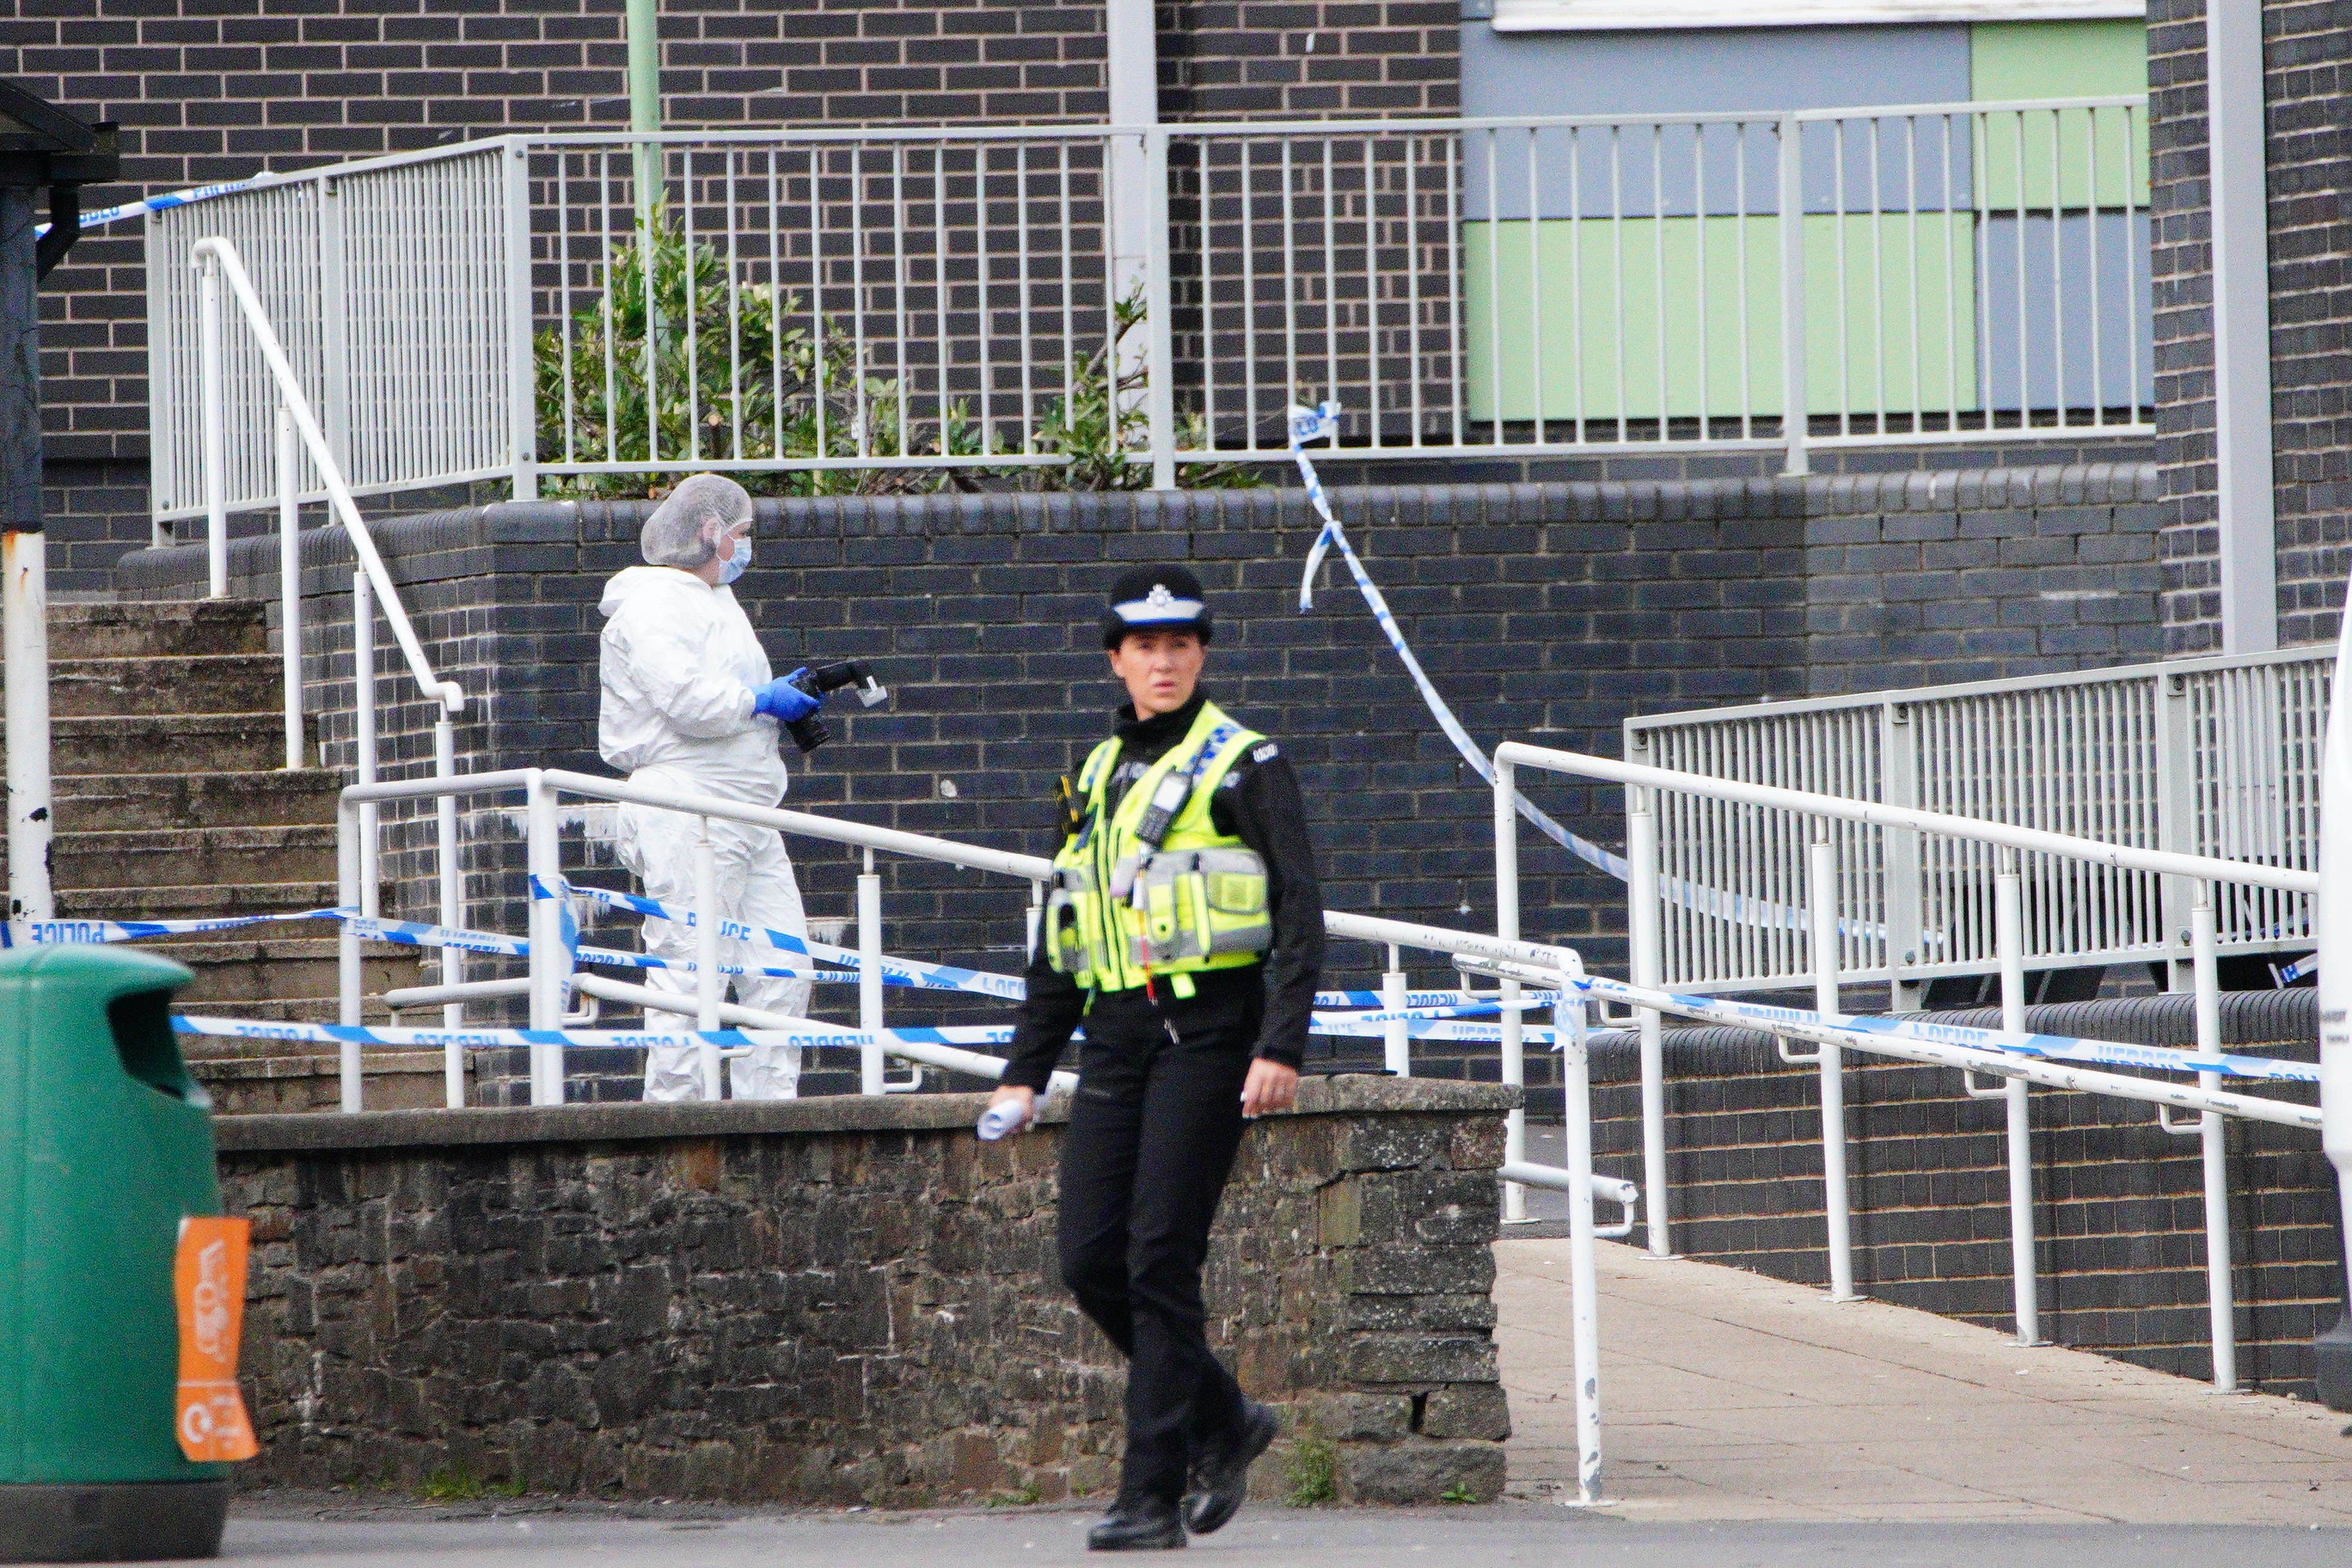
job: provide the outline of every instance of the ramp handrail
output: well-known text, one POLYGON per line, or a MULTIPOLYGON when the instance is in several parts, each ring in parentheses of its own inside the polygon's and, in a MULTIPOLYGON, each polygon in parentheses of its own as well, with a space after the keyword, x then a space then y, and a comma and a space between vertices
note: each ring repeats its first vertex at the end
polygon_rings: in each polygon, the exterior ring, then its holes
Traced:
MULTIPOLYGON (((463 689, 435 672, 338 462, 233 241, 211 237, 191 247, 192 263, 200 274, 202 459, 206 510, 209 597, 226 595, 228 552, 223 437, 225 387, 221 363, 220 283, 225 279, 278 395, 276 459, 286 769, 304 766, 302 628, 297 446, 307 454, 361 566, 352 581, 356 775, 362 785, 376 780, 378 723, 373 624, 380 606, 422 697, 433 706, 435 773, 443 780, 456 775, 454 719, 465 704, 463 689)), ((445 796, 436 806, 440 918, 446 927, 459 923, 462 889, 457 862, 457 830, 455 796, 445 796)), ((374 806, 368 807, 359 885, 346 889, 350 906, 374 914, 379 902, 378 848, 374 806)), ((463 983, 463 962, 457 950, 444 948, 440 962, 445 986, 463 983)), ((462 1023, 462 1005, 454 1002, 445 1007, 445 1023, 455 1028, 462 1023)))
MULTIPOLYGON (((2234 883, 2299 894, 2316 893, 2320 879, 2313 871, 2121 845, 2009 824, 1629 763, 1508 742, 1495 751, 1498 924, 1511 931, 1517 921, 1516 769, 1523 766, 1626 786, 1632 996, 1640 1028, 1645 1237, 1654 1255, 1670 1255, 1662 1013, 1709 1016, 1702 998, 1673 998, 1660 978, 1662 892, 1654 797, 1673 793, 1770 812, 1986 844, 2000 850, 1993 899, 2004 1032, 2023 1038, 2024 971, 2018 855, 2031 852, 2185 879, 2191 883, 2190 937, 2199 1058, 2221 1058, 2214 887, 2234 883)), ((1700 920, 1790 924, 1804 930, 1818 1024, 1755 1026, 1816 1043, 1817 1056, 1783 1058, 1820 1066, 1826 1214, 1833 1297, 1854 1298, 1845 1173, 1842 1054, 1846 1049, 1991 1071, 2006 1080, 1999 1089, 1968 1092, 2006 1100, 2015 1320, 2021 1343, 2038 1343, 2028 1081, 2156 1104, 2167 1131, 2198 1131, 2203 1142, 2209 1289, 2215 1388, 2235 1387, 2223 1119, 2250 1114, 2292 1125, 2316 1125, 2315 1110, 2219 1092, 2219 1072, 2200 1072, 2195 1094, 2114 1074, 1988 1058, 1961 1048, 1841 1027, 1841 952, 1858 923, 1840 910, 1840 847, 1834 837, 1811 829, 1802 909, 1777 907, 1682 881, 1668 890, 1700 920), (2168 1105, 2195 1106, 2198 1122, 2173 1124, 2168 1105)), ((1512 1157, 1524 1145, 1514 1126, 1512 1157)))

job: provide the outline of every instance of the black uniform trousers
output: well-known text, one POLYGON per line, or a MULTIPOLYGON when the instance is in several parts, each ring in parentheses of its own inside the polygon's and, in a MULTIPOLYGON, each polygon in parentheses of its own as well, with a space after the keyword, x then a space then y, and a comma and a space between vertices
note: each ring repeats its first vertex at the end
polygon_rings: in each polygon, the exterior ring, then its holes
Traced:
POLYGON ((1085 1312, 1128 1358, 1127 1436, 1120 1500, 1182 1496, 1192 1454, 1242 1425, 1243 1391, 1206 1345, 1201 1279, 1211 1229, 1244 1125, 1239 1101, 1263 1019, 1265 1002, 1259 970, 1254 967, 1209 976, 1193 1004, 1175 1002, 1164 979, 1159 984, 1164 1012, 1139 989, 1098 994, 1086 1018, 1078 1086, 1062 1147, 1059 1246, 1062 1276, 1085 1312))

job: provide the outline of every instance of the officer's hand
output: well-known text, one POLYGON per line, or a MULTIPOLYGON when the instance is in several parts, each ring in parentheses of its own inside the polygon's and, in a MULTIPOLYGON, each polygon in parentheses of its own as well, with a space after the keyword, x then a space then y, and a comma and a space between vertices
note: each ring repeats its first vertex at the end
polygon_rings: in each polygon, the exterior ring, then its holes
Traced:
POLYGON ((1258 1058, 1252 1062, 1241 1096, 1243 1112, 1245 1118, 1254 1118, 1291 1109, 1295 1103, 1299 1074, 1297 1069, 1269 1059, 1258 1058))
POLYGON ((1021 1113, 1020 1128, 1025 1130, 1034 1124, 1035 1117, 1035 1091, 1027 1086, 1000 1085, 994 1089, 990 1101, 990 1109, 993 1110, 1001 1105, 1011 1104, 1017 1106, 1021 1113))

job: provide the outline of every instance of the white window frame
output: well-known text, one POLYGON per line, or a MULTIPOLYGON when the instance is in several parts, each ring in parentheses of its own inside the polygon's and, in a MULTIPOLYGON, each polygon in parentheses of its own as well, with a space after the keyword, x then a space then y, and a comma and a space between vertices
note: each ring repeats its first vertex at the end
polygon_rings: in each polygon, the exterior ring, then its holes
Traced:
POLYGON ((1493 0, 1493 28, 1499 32, 1580 31, 1661 31, 1697 28, 2082 20, 2145 16, 2147 0, 1493 0))

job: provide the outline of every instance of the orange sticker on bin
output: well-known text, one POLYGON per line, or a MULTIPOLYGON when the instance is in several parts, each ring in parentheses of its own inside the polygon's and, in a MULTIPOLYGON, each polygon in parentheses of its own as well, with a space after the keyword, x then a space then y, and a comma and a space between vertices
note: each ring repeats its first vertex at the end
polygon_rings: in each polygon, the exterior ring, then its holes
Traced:
POLYGON ((259 1451, 238 1388, 236 1371, 246 1281, 250 1222, 237 1218, 191 1216, 181 1219, 174 1273, 180 1348, 175 1432, 181 1451, 192 1462, 237 1461, 252 1458, 259 1451))

